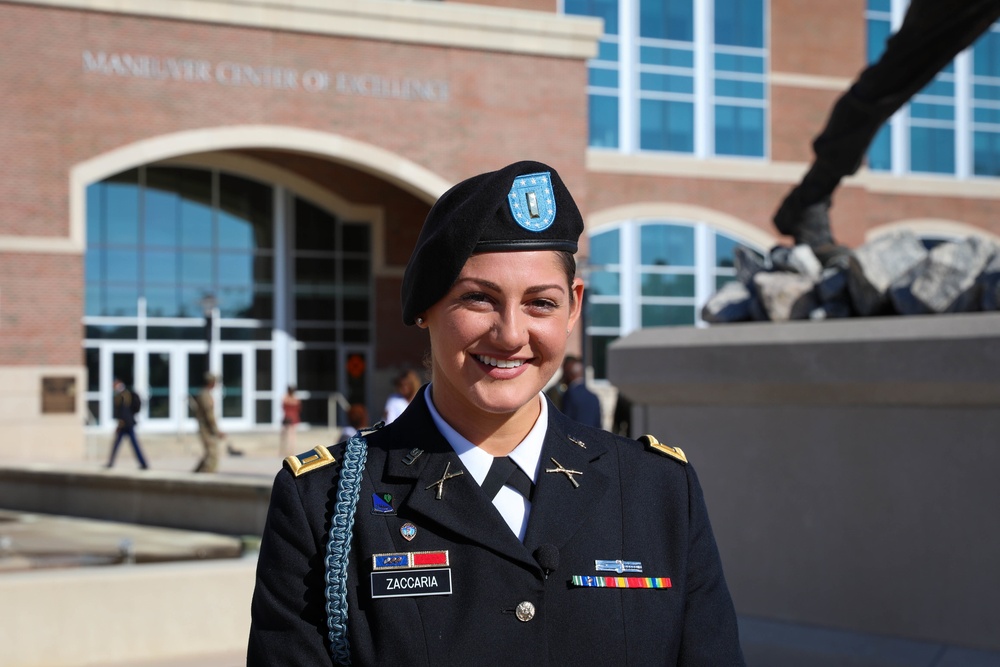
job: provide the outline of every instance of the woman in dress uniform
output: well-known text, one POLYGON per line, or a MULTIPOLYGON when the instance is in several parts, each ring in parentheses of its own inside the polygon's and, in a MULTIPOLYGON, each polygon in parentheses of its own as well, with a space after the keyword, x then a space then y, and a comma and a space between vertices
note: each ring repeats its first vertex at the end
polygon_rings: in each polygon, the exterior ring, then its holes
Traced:
POLYGON ((556 170, 538 162, 521 162, 463 181, 442 196, 429 213, 403 278, 403 322, 429 331, 432 378, 396 421, 340 444, 289 457, 275 481, 258 564, 247 665, 698 665, 721 667, 743 664, 734 611, 697 477, 682 451, 647 436, 635 442, 567 419, 540 393, 562 362, 568 338, 580 315, 583 290, 573 258, 584 221, 556 170))

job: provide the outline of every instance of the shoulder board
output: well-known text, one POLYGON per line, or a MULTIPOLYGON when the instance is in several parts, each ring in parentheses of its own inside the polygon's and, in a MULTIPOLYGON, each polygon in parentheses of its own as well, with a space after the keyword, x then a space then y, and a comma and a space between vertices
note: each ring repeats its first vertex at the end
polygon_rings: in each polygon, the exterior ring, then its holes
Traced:
POLYGON ((319 445, 313 449, 301 454, 288 456, 284 459, 284 463, 296 477, 335 462, 335 458, 325 446, 319 445))
POLYGON ((682 450, 677 447, 673 447, 660 443, 654 436, 647 434, 638 438, 639 441, 645 445, 646 449, 668 456, 686 464, 689 462, 682 450))

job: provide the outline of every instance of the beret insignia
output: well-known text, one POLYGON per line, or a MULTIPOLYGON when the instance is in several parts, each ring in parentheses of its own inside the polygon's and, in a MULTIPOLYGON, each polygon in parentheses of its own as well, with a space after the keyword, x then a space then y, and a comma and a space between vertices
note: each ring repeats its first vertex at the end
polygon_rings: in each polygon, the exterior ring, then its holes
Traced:
POLYGON ((647 434, 638 438, 639 442, 643 443, 647 449, 675 459, 685 464, 689 463, 686 456, 682 450, 677 447, 673 447, 660 443, 654 436, 647 434))
POLYGON ((522 228, 535 232, 540 232, 550 227, 555 219, 556 207, 551 180, 550 171, 524 175, 515 179, 508 195, 508 201, 513 218, 522 228))
POLYGON ((296 477, 335 462, 335 458, 325 446, 319 445, 313 449, 301 454, 291 455, 284 459, 284 463, 296 477))

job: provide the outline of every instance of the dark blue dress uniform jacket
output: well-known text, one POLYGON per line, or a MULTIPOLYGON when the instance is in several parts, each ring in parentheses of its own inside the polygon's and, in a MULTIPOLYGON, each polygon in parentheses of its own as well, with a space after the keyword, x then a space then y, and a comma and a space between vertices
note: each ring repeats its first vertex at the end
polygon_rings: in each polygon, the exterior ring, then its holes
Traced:
MULTIPOLYGON (((434 487, 449 462, 452 473, 463 469, 461 461, 435 426, 421 393, 398 420, 367 436, 369 451, 358 504, 348 571, 349 637, 353 665, 694 665, 716 667, 743 665, 734 611, 697 478, 692 466, 646 449, 639 443, 573 422, 552 407, 524 545, 520 543, 470 473, 445 481, 440 501, 434 487), (371 598, 372 554, 436 550, 449 551, 453 587, 450 596, 371 598), (573 575, 595 575, 595 559, 641 561, 643 577, 668 577, 673 585, 665 589, 582 588, 569 585, 573 575), (555 569, 547 577, 533 555, 543 543, 559 550, 555 569), (395 516, 372 513, 372 494, 392 494, 395 516), (578 489, 564 474, 543 472, 553 467, 550 457, 577 473, 578 489), (519 621, 514 608, 526 601, 535 605, 534 618, 519 621), (408 521, 418 528, 412 541, 405 541, 399 528, 408 521), (411 466, 403 460, 414 446, 425 451, 411 466)), ((284 468, 276 477, 259 558, 247 665, 314 666, 333 664, 328 648, 324 590, 324 560, 342 450, 342 445, 332 450, 338 462, 296 477, 284 468)))

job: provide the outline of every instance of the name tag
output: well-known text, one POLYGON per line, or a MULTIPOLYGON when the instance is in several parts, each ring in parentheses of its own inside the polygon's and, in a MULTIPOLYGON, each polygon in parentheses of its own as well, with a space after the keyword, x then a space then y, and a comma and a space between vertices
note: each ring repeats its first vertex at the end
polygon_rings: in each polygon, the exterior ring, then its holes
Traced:
POLYGON ((403 597, 439 595, 448 595, 452 593, 451 569, 447 568, 433 569, 407 570, 395 571, 376 571, 371 573, 372 598, 403 597))

